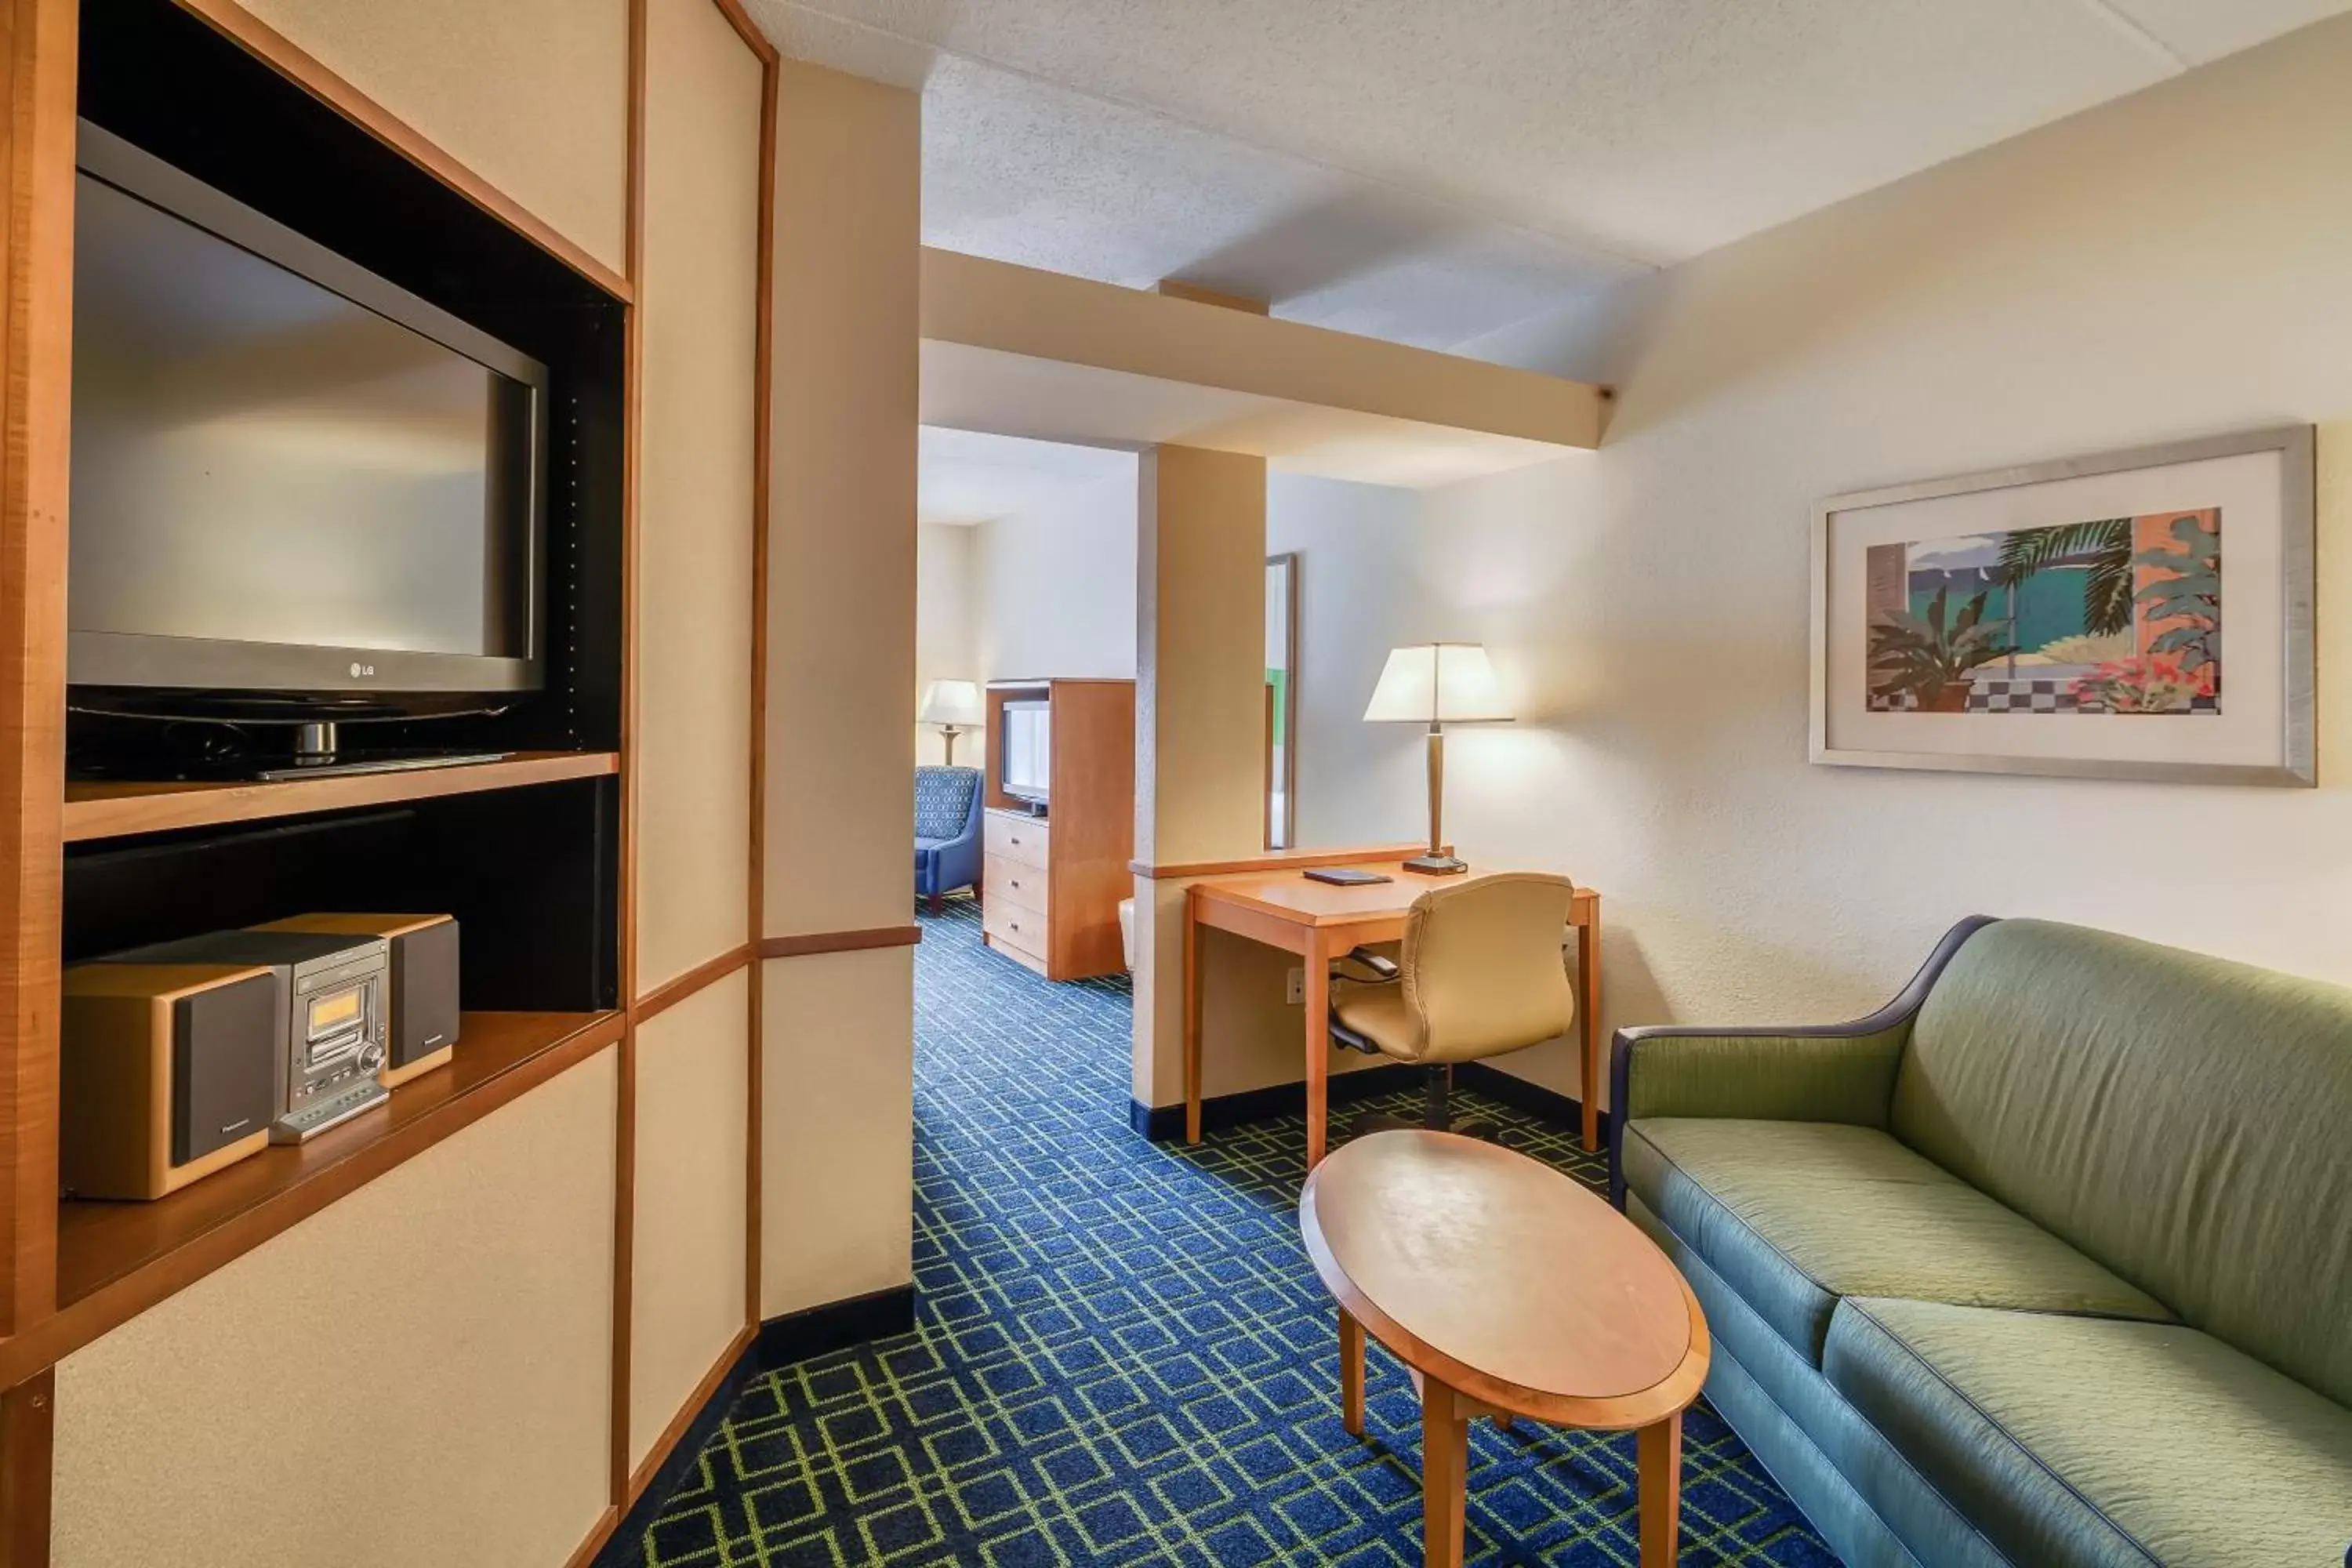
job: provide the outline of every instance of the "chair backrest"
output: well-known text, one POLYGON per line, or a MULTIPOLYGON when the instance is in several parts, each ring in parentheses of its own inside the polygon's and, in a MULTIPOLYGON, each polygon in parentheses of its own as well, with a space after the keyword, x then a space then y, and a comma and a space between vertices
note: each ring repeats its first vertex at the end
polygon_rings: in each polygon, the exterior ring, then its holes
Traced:
POLYGON ((2026 919, 1989 924, 1963 943, 1922 1004, 1897 1073, 1889 1128, 1920 1152, 2070 1242, 2199 1327, 2342 1404, 2352 1404, 2352 991, 2095 931, 2026 919))
POLYGON ((951 839, 960 837, 971 822, 981 791, 982 774, 979 769, 925 765, 915 769, 915 837, 929 839, 951 839))
POLYGON ((1400 960, 1406 1008, 1421 1037, 1420 1060, 1435 1063, 1467 1060, 1518 1049, 1566 1033, 1574 1021, 1575 1001, 1561 954, 1574 887, 1565 877, 1507 872, 1424 892, 1411 907, 1400 960))

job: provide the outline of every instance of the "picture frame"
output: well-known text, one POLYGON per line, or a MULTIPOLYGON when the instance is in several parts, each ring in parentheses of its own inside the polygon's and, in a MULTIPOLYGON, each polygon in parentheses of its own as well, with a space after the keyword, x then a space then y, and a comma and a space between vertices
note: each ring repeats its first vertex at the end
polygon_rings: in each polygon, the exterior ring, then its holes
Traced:
POLYGON ((1822 765, 2300 787, 2315 785, 2315 429, 2301 425, 2196 438, 1853 492, 1821 501, 1812 521, 1809 757, 1822 765))

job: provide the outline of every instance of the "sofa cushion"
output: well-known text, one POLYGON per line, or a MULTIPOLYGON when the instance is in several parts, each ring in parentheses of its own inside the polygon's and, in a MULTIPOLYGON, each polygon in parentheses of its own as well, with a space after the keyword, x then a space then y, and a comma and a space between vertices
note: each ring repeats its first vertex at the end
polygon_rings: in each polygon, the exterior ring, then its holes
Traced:
POLYGON ((1979 1305, 2166 1320, 2162 1306, 2038 1226, 1946 1173, 1884 1131, 1841 1123, 1652 1118, 1628 1124, 1624 1159, 1627 1184, 1812 1364, 1817 1366, 1836 1300, 1845 1295, 1902 1296, 1979 1305))
POLYGON ((2028 921, 2001 921, 1977 932, 1959 949, 1922 1005, 1895 1079, 1889 1130, 1934 1162, 2029 1217, 2164 1302, 2185 1322, 2210 1332, 2343 1405, 2352 1405, 2352 1341, 2345 1309, 2352 1291, 2352 992, 2089 930, 2028 921))
POLYGON ((1952 1502, 2017 1563, 2183 1568, 2342 1563, 2352 1542, 2352 1413, 2205 1333, 2184 1325, 1992 1310, 1927 1302, 1854 1298, 1840 1306, 1829 1335, 1822 1366, 1830 1381, 1952 1502))
POLYGON ((1628 1194, 1624 1213, 1668 1256, 1702 1306, 1712 1346, 1705 1394, 1786 1489, 1843 1563, 1902 1568, 2010 1568, 2005 1560, 1828 1381, 1809 1358, 1801 1356, 1634 1194, 1628 1194))

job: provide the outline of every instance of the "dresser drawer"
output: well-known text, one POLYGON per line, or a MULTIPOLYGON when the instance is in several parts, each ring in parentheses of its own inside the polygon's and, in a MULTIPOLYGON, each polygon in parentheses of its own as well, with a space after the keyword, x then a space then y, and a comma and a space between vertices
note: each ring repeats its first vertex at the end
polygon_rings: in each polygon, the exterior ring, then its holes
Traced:
POLYGON ((1048 872, 1035 866, 996 855, 988 855, 984 860, 983 899, 990 902, 1001 902, 1031 910, 1042 919, 1048 912, 1048 872))
POLYGON ((999 945, 1019 949, 1042 962, 1047 946, 1047 928, 1045 916, 1017 905, 1005 903, 985 893, 982 911, 984 934, 999 945))
POLYGON ((1013 816, 993 811, 987 813, 984 826, 984 850, 988 856, 1015 861, 1042 870, 1048 863, 1049 826, 1042 819, 1013 816))

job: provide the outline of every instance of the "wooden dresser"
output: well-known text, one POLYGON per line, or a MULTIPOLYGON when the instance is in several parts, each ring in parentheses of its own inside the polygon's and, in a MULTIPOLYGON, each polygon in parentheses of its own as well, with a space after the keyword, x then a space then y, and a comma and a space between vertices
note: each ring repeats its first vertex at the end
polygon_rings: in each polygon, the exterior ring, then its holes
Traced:
POLYGON ((986 944, 1055 981, 1119 973, 1124 966, 1117 905, 1130 893, 1134 808, 1134 689, 1131 680, 1052 679, 991 683, 986 704, 986 782, 982 921, 986 944), (1048 702, 1051 714, 1050 798, 1043 816, 1003 791, 1003 706, 1008 702, 1048 702))

